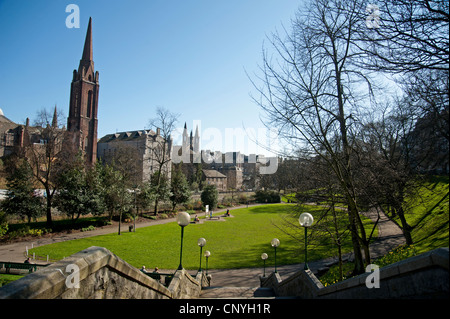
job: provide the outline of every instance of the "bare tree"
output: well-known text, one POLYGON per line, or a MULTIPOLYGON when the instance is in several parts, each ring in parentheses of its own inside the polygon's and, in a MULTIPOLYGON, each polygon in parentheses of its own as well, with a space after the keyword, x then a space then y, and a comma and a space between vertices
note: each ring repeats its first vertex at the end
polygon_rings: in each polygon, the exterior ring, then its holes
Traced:
POLYGON ((34 177, 44 187, 46 194, 46 207, 47 227, 52 228, 52 208, 54 195, 58 188, 57 179, 59 172, 72 162, 76 157, 76 151, 72 143, 65 143, 65 140, 69 138, 68 133, 57 124, 63 122, 57 120, 63 116, 55 110, 53 114, 44 109, 37 113, 34 130, 39 132, 30 132, 28 140, 26 141, 24 149, 25 156, 32 168, 34 177))
POLYGON ((373 97, 374 87, 369 73, 353 64, 360 58, 361 51, 352 42, 358 28, 366 27, 365 20, 360 20, 360 12, 365 12, 365 7, 358 1, 335 1, 317 0, 311 2, 310 6, 300 11, 293 25, 293 33, 286 32, 285 39, 276 33, 270 43, 275 52, 272 57, 266 49, 263 56, 262 75, 259 79, 262 83, 262 87, 255 86, 260 93, 260 97, 254 101, 266 112, 269 124, 277 127, 281 136, 308 156, 320 156, 327 164, 339 182, 340 190, 346 202, 355 259, 355 272, 360 273, 365 271, 361 247, 364 251, 365 263, 371 263, 367 235, 360 216, 351 160, 355 133, 365 112, 370 112, 370 102, 373 97))
MULTIPOLYGON (((367 54, 364 61, 364 68, 387 71, 391 73, 413 73, 422 69, 435 70, 449 70, 449 2, 445 0, 418 0, 414 1, 404 0, 381 0, 377 2, 378 7, 379 23, 371 28, 362 28, 356 31, 360 34, 357 38, 360 49, 367 54)), ((360 19, 367 19, 367 12, 359 11, 360 19)))
POLYGON ((157 134, 154 140, 151 149, 151 159, 157 163, 157 168, 156 181, 152 181, 155 183, 156 187, 155 207, 154 208, 155 214, 158 214, 158 207, 160 199, 159 193, 160 195, 161 181, 165 178, 170 181, 171 165, 172 137, 172 133, 174 132, 179 115, 175 114, 164 108, 158 106, 156 113, 156 117, 150 120, 149 123, 150 128, 155 128, 157 134))
MULTIPOLYGON (((354 42, 364 53, 359 61, 359 65, 363 68, 395 75, 395 80, 402 86, 405 93, 409 96, 411 109, 416 113, 416 117, 433 117, 433 129, 448 141, 449 109, 449 0, 380 0, 377 4, 379 19, 377 25, 372 28, 359 28, 354 42)), ((361 12, 361 19, 364 19, 365 13, 361 12)))

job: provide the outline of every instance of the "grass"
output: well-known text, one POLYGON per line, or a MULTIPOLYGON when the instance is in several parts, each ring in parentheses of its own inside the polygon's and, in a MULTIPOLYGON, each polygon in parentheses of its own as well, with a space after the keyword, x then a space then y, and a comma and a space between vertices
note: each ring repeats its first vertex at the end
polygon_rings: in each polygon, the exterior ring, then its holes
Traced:
POLYGON ((24 275, 6 274, 0 274, 0 287, 1 287, 9 283, 10 282, 14 281, 23 277, 24 277, 24 275))
POLYGON ((433 176, 422 182, 419 191, 420 196, 415 196, 412 198, 408 198, 407 205, 407 214, 405 214, 408 224, 413 227, 412 233, 412 237, 415 249, 418 254, 440 247, 449 247, 449 176, 433 176))
MULTIPOLYGON (((226 218, 226 222, 216 221, 206 221, 202 224, 192 224, 186 227, 184 232, 183 265, 185 269, 197 269, 199 260, 198 238, 203 237, 208 241, 203 250, 210 250, 209 267, 217 269, 231 268, 262 267, 261 253, 265 252, 270 256, 265 265, 269 267, 273 265, 273 249, 270 245, 271 238, 277 237, 281 243, 277 250, 277 264, 303 263, 304 262, 302 232, 297 235, 298 241, 274 226, 284 223, 284 217, 294 205, 282 204, 272 204, 232 210, 233 218, 226 218)), ((132 265, 139 268, 143 265, 150 269, 156 266, 162 269, 174 269, 179 265, 180 227, 174 222, 166 224, 140 228, 134 233, 125 232, 121 235, 111 234, 64 242, 36 248, 30 251, 42 256, 48 255, 54 259, 61 259, 91 246, 100 246, 105 247, 132 265)), ((448 177, 434 177, 423 183, 419 196, 409 199, 407 219, 409 224, 414 227, 412 234, 414 242, 414 255, 440 247, 449 247, 448 177)), ((315 260, 336 255, 336 249, 330 242, 310 242, 308 253, 308 260, 315 260)), ((350 239, 348 237, 342 253, 351 251, 350 239)), ((406 255, 395 251, 392 260, 397 261, 406 255)), ((373 225, 366 220, 366 226, 369 230, 373 225)), ((313 206, 308 208, 313 215, 316 208, 313 206)))
MULTIPOLYGON (((431 176, 422 182, 418 191, 419 196, 409 197, 404 205, 407 210, 405 216, 409 225, 413 227, 412 233, 412 237, 414 244, 409 246, 403 245, 398 247, 379 259, 372 261, 379 266, 382 267, 431 250, 442 247, 449 247, 449 180, 448 176, 431 176)), ((326 286, 338 282, 338 266, 334 266, 319 280, 326 286)), ((353 263, 344 263, 344 272, 347 278, 353 269, 353 263)))
MULTIPOLYGON (((253 267, 262 267, 261 254, 265 252, 270 256, 265 266, 273 265, 273 255, 274 251, 270 244, 271 240, 276 237, 280 240, 281 244, 277 249, 277 264, 291 264, 303 262, 303 241, 298 241, 280 230, 274 224, 281 223, 284 216, 292 209, 292 205, 280 204, 271 204, 233 210, 231 212, 234 217, 226 218, 226 221, 205 221, 201 224, 192 224, 186 227, 184 233, 183 258, 183 266, 187 269, 197 269, 199 265, 199 248, 197 244, 198 238, 203 237, 208 241, 202 251, 208 250, 212 253, 209 262, 209 268, 219 269, 253 267)), ((42 256, 48 255, 53 259, 61 259, 91 246, 100 246, 108 249, 132 265, 139 268, 143 265, 150 269, 157 266, 161 269, 175 269, 179 263, 180 241, 180 227, 175 223, 171 223, 140 228, 135 232, 125 232, 118 237, 117 233, 69 241, 38 247, 30 251, 42 256)), ((335 253, 328 247, 311 244, 312 249, 308 253, 308 259, 312 260, 327 257, 335 253)), ((351 245, 349 241, 345 246, 346 251, 351 251, 351 245)), ((314 216, 314 207, 309 208, 314 216)))

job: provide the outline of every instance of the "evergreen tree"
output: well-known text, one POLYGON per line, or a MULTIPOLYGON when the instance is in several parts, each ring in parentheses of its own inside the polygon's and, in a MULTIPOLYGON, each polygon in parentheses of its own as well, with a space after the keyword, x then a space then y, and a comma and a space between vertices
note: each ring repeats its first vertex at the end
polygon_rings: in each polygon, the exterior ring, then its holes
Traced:
POLYGON ((7 198, 3 201, 2 206, 6 214, 19 216, 21 218, 27 218, 30 224, 31 219, 40 216, 43 212, 41 199, 35 191, 33 183, 33 173, 30 166, 26 160, 19 160, 17 164, 12 164, 10 169, 8 170, 7 183, 7 198))
POLYGON ((218 193, 217 189, 215 185, 209 185, 205 186, 201 194, 201 200, 204 206, 205 205, 209 205, 210 210, 212 210, 216 208, 218 203, 218 193))
POLYGON ((80 157, 73 165, 72 167, 62 172, 58 179, 59 191, 55 198, 58 209, 70 216, 75 221, 82 215, 86 215, 90 213, 93 215, 98 215, 103 213, 105 207, 101 191, 100 174, 97 166, 93 168, 84 168, 83 161, 80 157))
POLYGON ((174 211, 177 204, 182 204, 187 202, 190 198, 191 194, 187 180, 181 169, 181 165, 178 165, 176 169, 173 173, 171 184, 171 191, 170 200, 172 201, 173 209, 174 211))
MULTIPOLYGON (((170 184, 168 179, 166 175, 165 174, 161 174, 160 171, 157 171, 151 176, 150 187, 151 192, 154 196, 154 200, 156 204, 158 201, 158 203, 163 202, 169 200, 171 193, 170 184)), ((159 205, 155 204, 155 215, 157 215, 158 211, 156 210, 159 205)))

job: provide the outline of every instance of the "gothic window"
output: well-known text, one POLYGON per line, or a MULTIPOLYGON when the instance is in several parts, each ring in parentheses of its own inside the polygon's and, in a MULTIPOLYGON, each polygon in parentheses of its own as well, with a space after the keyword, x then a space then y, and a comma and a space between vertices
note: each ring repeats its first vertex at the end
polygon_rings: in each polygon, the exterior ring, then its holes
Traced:
POLYGON ((92 90, 89 90, 88 93, 88 99, 87 112, 86 116, 89 117, 91 117, 92 100, 92 90))
POLYGON ((74 111, 74 115, 75 117, 78 116, 78 95, 76 91, 75 96, 74 111))

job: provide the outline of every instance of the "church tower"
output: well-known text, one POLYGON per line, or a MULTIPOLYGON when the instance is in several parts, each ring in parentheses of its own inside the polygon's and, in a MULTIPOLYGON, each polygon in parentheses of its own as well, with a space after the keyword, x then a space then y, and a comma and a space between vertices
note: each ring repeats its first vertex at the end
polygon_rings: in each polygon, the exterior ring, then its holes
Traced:
POLYGON ((84 156, 87 164, 94 165, 97 158, 97 134, 98 120, 97 116, 98 112, 99 72, 94 70, 92 36, 92 20, 90 17, 82 56, 78 69, 73 71, 73 79, 71 85, 69 108, 69 112, 67 130, 73 134, 72 139, 84 156))

